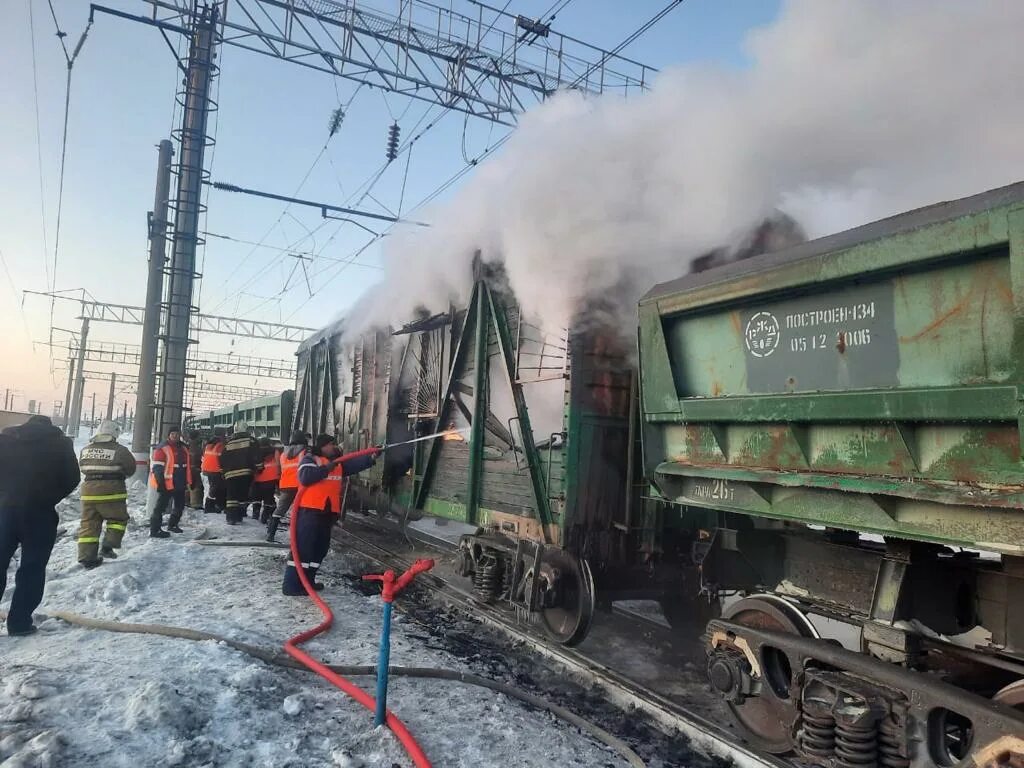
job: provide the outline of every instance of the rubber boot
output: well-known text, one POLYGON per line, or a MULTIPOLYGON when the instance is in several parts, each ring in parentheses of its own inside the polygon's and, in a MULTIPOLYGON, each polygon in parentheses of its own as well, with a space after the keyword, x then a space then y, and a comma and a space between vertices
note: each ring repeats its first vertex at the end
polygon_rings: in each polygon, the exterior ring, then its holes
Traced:
POLYGON ((82 566, 87 569, 92 569, 99 566, 103 563, 103 557, 96 557, 96 558, 79 561, 82 566))
POLYGON ((267 542, 274 542, 276 533, 281 519, 273 515, 268 522, 268 529, 266 539, 267 542))
POLYGON ((113 548, 108 546, 104 546, 101 550, 101 554, 104 558, 113 559, 117 559, 118 556, 116 552, 113 548))

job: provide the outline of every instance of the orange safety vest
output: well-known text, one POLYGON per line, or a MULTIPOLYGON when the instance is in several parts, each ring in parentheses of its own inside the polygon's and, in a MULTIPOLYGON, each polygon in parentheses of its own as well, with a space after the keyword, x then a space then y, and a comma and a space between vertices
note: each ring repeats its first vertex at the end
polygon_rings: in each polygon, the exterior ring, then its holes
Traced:
MULTIPOLYGON (((330 474, 323 480, 312 485, 304 487, 300 507, 326 511, 329 503, 332 514, 340 514, 343 483, 343 470, 339 463, 330 470, 330 474)), ((316 463, 321 466, 328 464, 329 460, 321 456, 314 456, 316 463)))
MULTIPOLYGON (((174 490, 174 479, 175 469, 182 465, 176 463, 175 452, 168 444, 161 449, 157 449, 153 451, 149 481, 150 487, 157 488, 156 478, 152 471, 152 466, 160 464, 164 466, 164 482, 166 490, 174 490)), ((185 457, 186 479, 185 490, 192 485, 192 475, 191 460, 188 450, 179 444, 185 457)))
POLYGON ((221 455, 225 446, 222 442, 218 442, 212 445, 207 445, 204 449, 201 464, 201 471, 207 473, 218 473, 222 472, 221 463, 221 455))
POLYGON ((262 469, 257 472, 253 478, 254 482, 267 482, 279 480, 280 470, 277 459, 276 451, 274 454, 264 457, 262 469))
POLYGON ((279 487, 282 489, 295 489, 299 487, 298 474, 298 468, 305 451, 303 451, 296 456, 290 458, 285 454, 280 457, 280 476, 279 487))

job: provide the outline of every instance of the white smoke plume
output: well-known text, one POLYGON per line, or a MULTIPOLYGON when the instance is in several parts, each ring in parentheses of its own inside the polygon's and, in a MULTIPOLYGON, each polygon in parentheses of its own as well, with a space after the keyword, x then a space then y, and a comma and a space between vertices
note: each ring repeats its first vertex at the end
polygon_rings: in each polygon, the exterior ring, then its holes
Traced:
POLYGON ((813 238, 918 206, 975 193, 1017 180, 1023 175, 1024 51, 1018 31, 1024 27, 1024 3, 1019 0, 827 0, 788 0, 774 23, 749 33, 745 46, 751 66, 732 70, 691 65, 664 72, 649 93, 627 101, 562 94, 524 116, 517 131, 498 156, 483 164, 452 201, 430 212, 431 228, 400 232, 387 244, 385 280, 351 314, 356 324, 404 323, 417 305, 441 311, 450 298, 466 301, 473 253, 479 248, 487 260, 504 262, 510 284, 527 313, 552 328, 566 325, 581 301, 627 287, 630 302, 657 281, 685 274, 696 255, 737 239, 745 229, 777 209, 792 215, 813 238))

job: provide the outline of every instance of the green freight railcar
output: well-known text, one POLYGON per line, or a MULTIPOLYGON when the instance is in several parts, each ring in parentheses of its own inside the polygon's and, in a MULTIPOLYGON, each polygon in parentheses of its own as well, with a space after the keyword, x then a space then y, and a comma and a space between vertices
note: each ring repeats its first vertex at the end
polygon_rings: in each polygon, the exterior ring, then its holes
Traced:
POLYGON ((292 423, 293 416, 294 390, 285 390, 278 394, 263 396, 206 411, 196 411, 186 419, 186 429, 196 429, 206 437, 212 434, 215 428, 220 428, 230 435, 234 423, 240 420, 246 422, 250 432, 256 437, 266 437, 286 443, 289 437, 288 431, 292 423))
POLYGON ((446 530, 466 531, 461 538, 460 574, 471 579, 476 593, 483 602, 501 602, 536 615, 558 641, 574 645, 586 636, 597 602, 622 593, 660 595, 666 587, 639 550, 641 515, 631 513, 630 499, 636 495, 639 463, 629 461, 636 400, 632 344, 616 329, 603 333, 593 324, 566 332, 545 332, 522 316, 499 268, 476 263, 468 303, 440 314, 423 316, 398 329, 345 330, 342 323, 325 329, 300 347, 297 384, 296 427, 337 434, 346 451, 443 432, 445 437, 387 450, 374 469, 355 478, 347 491, 346 506, 407 520, 427 516, 449 521, 446 530))
POLYGON ((819 764, 901 766, 996 765, 1024 752, 1024 718, 1010 709, 1024 707, 1024 247, 1024 183, 924 208, 801 245, 657 286, 639 304, 639 338, 644 463, 652 497, 666 504, 664 538, 689 542, 700 592, 712 599, 739 592, 706 627, 709 676, 752 741, 775 753, 795 752, 819 764), (829 616, 853 627, 857 653, 820 639, 811 615, 829 616))

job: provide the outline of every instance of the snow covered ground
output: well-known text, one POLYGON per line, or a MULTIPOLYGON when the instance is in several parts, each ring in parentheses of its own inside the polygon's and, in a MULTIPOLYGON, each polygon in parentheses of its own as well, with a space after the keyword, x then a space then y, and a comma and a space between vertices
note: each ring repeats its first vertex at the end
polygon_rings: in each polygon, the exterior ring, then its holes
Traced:
MULTIPOLYGON (((372 715, 315 675, 268 665, 222 644, 81 629, 52 618, 40 622, 40 633, 26 638, 0 637, 0 767, 9 768, 36 766, 221 766, 289 768, 324 766, 407 766, 409 761, 389 731, 372 728, 372 715)), ((66 610, 97 618, 192 627, 271 649, 319 620, 319 613, 308 599, 283 597, 280 590, 285 550, 201 546, 194 541, 201 536, 252 541, 263 529, 253 521, 229 528, 221 517, 188 510, 182 525, 186 532, 164 541, 148 539, 143 486, 131 489, 131 523, 120 558, 88 571, 76 565, 77 497, 70 498, 59 507, 62 533, 51 556, 45 600, 38 612, 66 610)), ((560 721, 492 692, 451 683, 394 679, 388 701, 415 734, 436 766, 615 766, 624 764, 616 755, 560 721)), ((320 573, 337 620, 333 631, 308 645, 314 656, 338 664, 375 664, 381 615, 381 601, 349 586, 359 565, 333 552, 320 573)), ((425 647, 401 612, 395 614, 392 638, 392 664, 470 669, 448 651, 425 647)), ((372 679, 355 681, 372 692, 372 679)))

